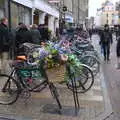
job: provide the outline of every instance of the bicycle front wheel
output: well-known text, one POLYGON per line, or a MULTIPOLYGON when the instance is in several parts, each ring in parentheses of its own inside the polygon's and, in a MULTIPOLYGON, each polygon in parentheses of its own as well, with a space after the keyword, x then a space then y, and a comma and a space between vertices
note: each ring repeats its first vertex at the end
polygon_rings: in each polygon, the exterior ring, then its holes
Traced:
POLYGON ((18 98, 19 96, 19 90, 18 92, 19 88, 19 87, 16 81, 10 76, 3 74, 1 74, 0 77, 0 104, 5 105, 9 105, 14 103, 14 101, 15 103, 18 98))
POLYGON ((76 92, 80 93, 84 93, 88 91, 93 85, 94 81, 94 76, 92 71, 87 65, 81 64, 81 66, 80 64, 81 68, 75 68, 74 72, 69 79, 69 81, 67 83, 68 88, 71 90, 73 90, 73 88, 76 88, 76 92), (75 82, 75 84, 72 84, 73 79, 75 82))

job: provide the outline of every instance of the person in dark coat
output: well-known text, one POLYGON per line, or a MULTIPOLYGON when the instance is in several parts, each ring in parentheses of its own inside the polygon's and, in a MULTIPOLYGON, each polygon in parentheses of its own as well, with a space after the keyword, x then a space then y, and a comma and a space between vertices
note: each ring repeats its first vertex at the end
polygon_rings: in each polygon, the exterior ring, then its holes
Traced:
POLYGON ((116 48, 117 60, 117 68, 120 69, 120 36, 118 37, 117 38, 117 44, 116 48))
POLYGON ((25 25, 21 22, 19 22, 17 28, 16 26, 16 31, 18 31, 20 29, 22 25, 25 25))
POLYGON ((32 43, 35 44, 36 44, 40 45, 41 41, 41 37, 40 33, 38 29, 38 26, 35 24, 33 24, 31 30, 30 30, 32 37, 32 43))
POLYGON ((116 49, 117 61, 117 69, 120 69, 120 27, 119 25, 118 30, 117 42, 116 49))
POLYGON ((49 39, 48 26, 44 25, 39 25, 39 28, 38 29, 41 35, 42 41, 44 42, 49 40, 49 39))
POLYGON ((6 70, 5 65, 6 67, 6 63, 8 63, 9 51, 10 45, 9 34, 8 23, 8 19, 7 18, 3 18, 1 19, 0 28, 0 71, 5 72, 6 70))
POLYGON ((20 49, 20 47, 22 44, 27 42, 32 43, 32 37, 31 33, 26 26, 27 25, 22 24, 20 28, 16 33, 16 42, 15 43, 17 54, 23 54, 24 50, 22 49, 20 49))
POLYGON ((107 61, 105 60, 109 61, 110 59, 110 45, 111 45, 113 41, 112 38, 112 34, 109 29, 109 25, 107 24, 105 24, 103 32, 101 33, 100 42, 100 46, 101 44, 103 48, 104 60, 107 61))
POLYGON ((88 30, 90 39, 91 41, 92 35, 92 29, 90 29, 88 30))

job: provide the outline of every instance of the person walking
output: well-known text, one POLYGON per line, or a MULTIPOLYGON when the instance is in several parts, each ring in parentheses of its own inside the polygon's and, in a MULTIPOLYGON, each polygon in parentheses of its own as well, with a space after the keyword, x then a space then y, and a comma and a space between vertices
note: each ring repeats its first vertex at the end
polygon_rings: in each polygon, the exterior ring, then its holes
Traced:
POLYGON ((102 36, 103 30, 101 28, 98 30, 98 34, 100 39, 100 44, 101 54, 103 54, 103 47, 101 43, 102 36))
POLYGON ((91 41, 92 35, 92 29, 88 29, 90 39, 91 41))
POLYGON ((106 24, 104 25, 104 29, 102 33, 101 34, 100 41, 100 45, 101 45, 103 49, 104 58, 105 62, 106 60, 109 61, 110 59, 110 47, 113 41, 112 36, 112 34, 109 29, 109 26, 110 25, 106 24))
POLYGON ((1 19, 0 28, 0 72, 1 72, 5 73, 7 68, 6 69, 7 62, 8 64, 9 53, 10 43, 9 34, 8 23, 8 19, 7 18, 3 18, 1 19))
POLYGON ((117 44, 116 49, 117 61, 117 69, 120 69, 120 36, 118 37, 117 38, 117 44))
POLYGON ((43 43, 44 42, 48 41, 49 39, 48 26, 47 26, 43 24, 41 25, 39 25, 38 29, 40 33, 43 43))
POLYGON ((118 30, 117 39, 116 51, 117 59, 117 69, 120 69, 120 26, 118 26, 118 30))
POLYGON ((35 44, 36 44, 40 45, 41 41, 41 37, 40 33, 38 29, 38 26, 35 24, 33 24, 31 30, 30 30, 32 37, 32 43, 35 44))
POLYGON ((116 25, 114 29, 116 30, 114 30, 115 32, 116 39, 117 41, 117 37, 119 36, 119 25, 116 25))
POLYGON ((22 49, 18 49, 21 47, 19 46, 26 42, 32 43, 32 37, 31 33, 28 29, 25 24, 22 24, 18 31, 16 33, 16 39, 15 43, 16 49, 16 53, 20 55, 21 54, 23 54, 24 50, 22 49))
POLYGON ((16 26, 16 31, 18 31, 23 24, 22 22, 19 22, 17 28, 16 26))

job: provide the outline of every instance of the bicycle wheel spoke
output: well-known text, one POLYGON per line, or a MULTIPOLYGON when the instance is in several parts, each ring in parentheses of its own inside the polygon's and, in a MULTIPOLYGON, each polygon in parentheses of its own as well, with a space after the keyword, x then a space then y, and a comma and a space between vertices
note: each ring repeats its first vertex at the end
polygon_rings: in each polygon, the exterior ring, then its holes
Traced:
POLYGON ((83 90, 86 90, 85 86, 80 82, 80 86, 81 86, 83 90))
MULTIPOLYGON (((79 71, 79 74, 75 75, 75 80, 78 94, 79 93, 83 93, 88 91, 92 86, 94 82, 94 78, 93 73, 91 70, 92 69, 88 69, 90 68, 86 66, 87 65, 81 64, 81 67, 76 69, 79 69, 76 71, 79 71), (79 75, 79 79, 77 78, 79 75)), ((69 89, 73 90, 73 87, 75 87, 75 85, 72 86, 71 80, 67 83, 69 89)), ((76 74, 75 72, 74 74, 76 74)), ((70 78, 72 79, 74 78, 70 78)))

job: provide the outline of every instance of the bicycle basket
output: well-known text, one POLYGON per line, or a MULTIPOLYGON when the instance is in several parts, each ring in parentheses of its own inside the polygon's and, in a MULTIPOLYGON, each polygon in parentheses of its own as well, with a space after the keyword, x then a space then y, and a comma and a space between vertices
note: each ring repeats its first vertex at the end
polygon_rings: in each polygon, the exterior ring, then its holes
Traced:
POLYGON ((53 83, 60 83, 65 81, 64 77, 65 75, 66 69, 65 65, 63 65, 49 69, 46 70, 46 73, 48 77, 48 80, 53 83))

